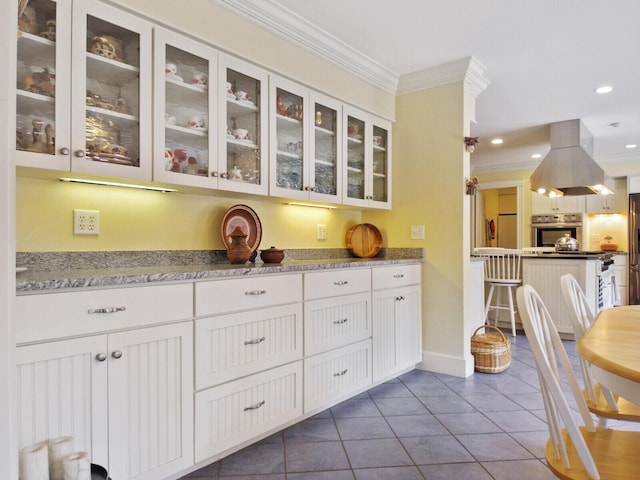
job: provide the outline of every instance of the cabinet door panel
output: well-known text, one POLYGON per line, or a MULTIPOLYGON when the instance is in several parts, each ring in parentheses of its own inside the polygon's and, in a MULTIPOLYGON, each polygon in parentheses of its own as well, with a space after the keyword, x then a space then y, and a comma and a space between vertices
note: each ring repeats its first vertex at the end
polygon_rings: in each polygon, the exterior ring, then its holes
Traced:
POLYGON ((373 377, 374 381, 379 381, 389 376, 398 370, 397 335, 395 320, 395 296, 393 291, 373 292, 373 309, 372 332, 373 368, 373 377))
POLYGON ((142 329, 109 335, 109 424, 110 474, 115 478, 132 478, 150 480, 162 478, 190 466, 193 461, 193 329, 191 321, 178 324, 142 329))
POLYGON ((305 356, 309 356, 367 338, 371 335, 370 321, 371 311, 371 293, 358 294, 308 302, 305 303, 305 356))
POLYGON ((198 319, 195 324, 196 352, 196 388, 201 389, 254 373, 302 358, 302 304, 293 304, 285 306, 208 318, 198 319))
POLYGON ((421 281, 421 265, 407 265, 405 266, 393 266, 376 268, 372 269, 372 288, 375 290, 398 287, 415 284, 419 284, 421 281))
POLYGON ((421 343, 421 292, 419 286, 412 286, 398 290, 398 295, 396 297, 396 327, 397 333, 396 338, 399 343, 397 348, 398 360, 398 366, 402 369, 414 366, 422 360, 421 343))
POLYGON ((107 361, 100 362, 95 358, 97 354, 106 352, 106 336, 96 336, 16 348, 18 403, 18 443, 20 448, 62 436, 72 436, 74 451, 86 451, 90 453, 93 463, 108 465, 107 430, 107 361))
POLYGON ((197 462, 213 456, 298 417, 302 414, 302 370, 301 361, 290 364, 197 393, 195 397, 196 422, 195 433, 195 461, 197 462))
POLYGON ((305 300, 344 295, 367 291, 371 290, 371 269, 367 269, 357 270, 352 269, 348 270, 317 272, 304 274, 304 296, 305 300))

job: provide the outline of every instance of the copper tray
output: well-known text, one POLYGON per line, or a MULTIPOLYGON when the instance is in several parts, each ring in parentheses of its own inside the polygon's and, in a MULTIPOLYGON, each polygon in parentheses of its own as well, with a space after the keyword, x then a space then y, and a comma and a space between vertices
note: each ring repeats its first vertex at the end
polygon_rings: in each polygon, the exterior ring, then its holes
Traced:
POLYGON ((246 205, 235 205, 226 212, 223 218, 221 226, 221 234, 223 242, 226 248, 229 248, 230 243, 229 236, 236 226, 240 226, 245 233, 248 234, 247 242, 252 251, 256 251, 259 246, 261 241, 262 231, 261 223, 255 211, 246 205))
POLYGON ((371 224, 366 223, 356 225, 349 230, 346 237, 347 248, 350 250, 353 255, 363 258, 367 258, 375 256, 380 250, 382 243, 382 236, 378 228, 371 224))

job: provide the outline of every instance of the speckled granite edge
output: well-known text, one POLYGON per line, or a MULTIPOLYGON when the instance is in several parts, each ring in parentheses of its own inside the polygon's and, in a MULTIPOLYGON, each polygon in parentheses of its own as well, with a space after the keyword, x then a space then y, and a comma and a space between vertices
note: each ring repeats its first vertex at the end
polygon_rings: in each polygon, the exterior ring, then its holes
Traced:
POLYGON ((231 265, 227 259, 220 261, 220 255, 207 252, 181 252, 174 257, 174 252, 124 252, 125 261, 119 257, 119 252, 73 252, 49 254, 34 254, 29 258, 19 257, 25 261, 50 261, 46 269, 31 268, 17 274, 16 287, 17 294, 34 294, 57 290, 97 289, 174 282, 183 282, 269 274, 292 273, 319 270, 422 263, 424 257, 422 249, 386 249, 373 258, 356 258, 352 256, 346 257, 343 249, 321 250, 292 250, 281 264, 248 263, 241 265, 231 265), (79 259, 85 261, 82 268, 78 268, 79 259), (304 258, 294 258, 298 254, 304 258))
MULTIPOLYGON (((30 270, 45 271, 56 271, 74 269, 96 269, 130 267, 229 264, 225 250, 164 250, 160 251, 98 251, 76 252, 17 252, 16 257, 16 265, 30 270)), ((310 260, 354 258, 347 248, 333 248, 329 249, 285 249, 286 260, 310 260)), ((423 249, 417 248, 382 248, 375 259, 423 259, 423 249)))

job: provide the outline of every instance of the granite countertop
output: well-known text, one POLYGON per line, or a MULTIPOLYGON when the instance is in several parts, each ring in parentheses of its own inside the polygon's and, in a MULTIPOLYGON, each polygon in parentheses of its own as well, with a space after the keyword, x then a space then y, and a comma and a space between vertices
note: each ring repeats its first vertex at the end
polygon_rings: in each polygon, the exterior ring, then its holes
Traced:
POLYGON ((83 252, 18 254, 17 265, 25 265, 27 269, 16 274, 16 294, 45 293, 52 291, 95 288, 104 288, 175 282, 183 282, 270 274, 391 265, 404 265, 421 263, 423 259, 422 249, 384 249, 374 258, 356 258, 339 248, 314 251, 304 250, 288 251, 289 255, 280 264, 251 263, 233 265, 217 251, 212 255, 208 251, 204 259, 201 251, 196 255, 187 255, 183 252, 177 252, 174 257, 172 252, 125 252, 93 253, 83 252), (73 265, 81 268, 68 268, 67 265, 73 265))

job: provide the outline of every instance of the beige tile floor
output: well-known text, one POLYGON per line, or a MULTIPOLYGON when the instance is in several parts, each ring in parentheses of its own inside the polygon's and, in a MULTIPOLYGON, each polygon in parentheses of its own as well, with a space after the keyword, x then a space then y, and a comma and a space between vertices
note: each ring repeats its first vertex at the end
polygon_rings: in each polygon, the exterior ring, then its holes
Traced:
MULTIPOLYGON (((544 448, 548 433, 534 360, 525 337, 520 333, 512 343, 512 363, 508 370, 499 374, 477 374, 465 379, 416 370, 372 389, 223 459, 188 475, 182 479, 233 480, 470 480, 554 479, 544 461, 544 448)), ((574 341, 566 341, 565 346, 576 369, 578 364, 574 341)))

